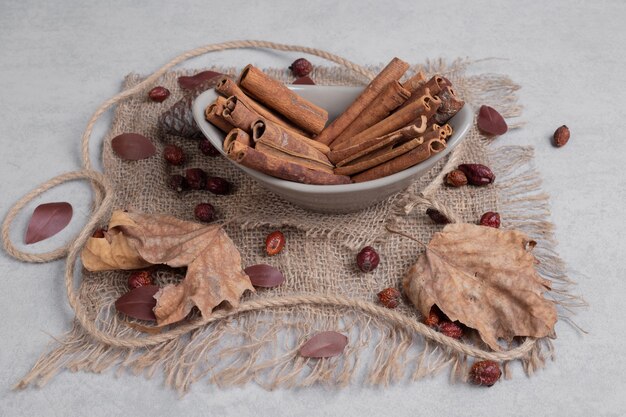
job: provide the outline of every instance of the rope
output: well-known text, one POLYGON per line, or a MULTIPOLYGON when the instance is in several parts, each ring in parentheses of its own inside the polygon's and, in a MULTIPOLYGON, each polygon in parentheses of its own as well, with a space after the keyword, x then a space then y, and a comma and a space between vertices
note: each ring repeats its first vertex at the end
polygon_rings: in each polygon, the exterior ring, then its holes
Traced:
MULTIPOLYGON (((183 53, 163 66, 139 84, 116 95, 103 103, 92 115, 82 136, 83 170, 63 174, 44 183, 20 199, 9 211, 2 225, 2 240, 4 248, 11 256, 22 261, 37 263, 52 261, 66 256, 65 284, 69 302, 83 328, 99 342, 107 345, 128 348, 139 348, 157 345, 174 339, 206 324, 247 312, 279 307, 310 305, 348 307, 364 312, 410 330, 453 350, 473 357, 498 361, 507 361, 525 356, 534 347, 535 339, 527 338, 522 345, 505 352, 490 352, 468 345, 446 336, 413 319, 394 311, 365 301, 330 295, 304 295, 252 300, 242 303, 237 309, 216 311, 209 317, 182 324, 166 332, 142 337, 121 338, 100 330, 90 318, 74 287, 74 275, 77 260, 83 247, 96 227, 113 208, 114 191, 105 176, 93 169, 89 154, 89 144, 95 123, 110 107, 135 94, 144 91, 170 69, 186 60, 209 52, 240 48, 267 48, 285 51, 296 51, 318 56, 339 64, 370 80, 376 76, 366 69, 341 57, 318 49, 263 41, 246 40, 207 45, 183 53), (73 242, 50 252, 36 254, 19 251, 13 244, 9 235, 10 227, 18 213, 33 199, 55 186, 78 179, 90 180, 95 194, 92 215, 73 242)), ((415 202, 432 205, 451 219, 459 219, 446 206, 427 196, 435 189, 449 167, 455 165, 459 155, 458 146, 439 175, 421 194, 415 202)))

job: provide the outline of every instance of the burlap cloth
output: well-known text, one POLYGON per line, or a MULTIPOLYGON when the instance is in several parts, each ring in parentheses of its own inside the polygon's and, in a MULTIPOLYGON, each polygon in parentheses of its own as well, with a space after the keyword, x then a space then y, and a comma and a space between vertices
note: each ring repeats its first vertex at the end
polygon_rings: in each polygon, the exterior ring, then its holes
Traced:
MULTIPOLYGON (((523 230, 537 241, 538 271, 556 285, 549 295, 559 306, 561 318, 567 319, 566 309, 578 302, 569 292, 563 265, 555 253, 547 196, 541 192, 539 177, 530 165, 534 151, 525 147, 495 147, 474 128, 454 156, 461 162, 483 163, 491 167, 498 177, 492 186, 451 188, 442 185, 442 162, 407 190, 361 212, 341 215, 318 214, 300 209, 263 189, 222 157, 212 158, 198 153, 196 141, 165 135, 156 128, 159 115, 183 95, 175 80, 181 73, 167 72, 158 83, 171 90, 173 97, 161 104, 149 101, 141 94, 122 101, 116 108, 113 124, 105 139, 102 152, 105 174, 115 188, 115 208, 172 215, 193 221, 193 208, 199 202, 211 202, 241 253, 244 265, 269 263, 280 269, 286 277, 284 285, 244 296, 248 300, 313 294, 344 297, 376 305, 376 293, 386 287, 400 288, 401 278, 423 250, 416 242, 389 232, 387 228, 398 229, 426 243, 439 228, 424 214, 425 204, 442 204, 462 221, 475 223, 485 211, 499 211, 503 228, 523 230), (134 162, 122 161, 111 152, 110 139, 124 132, 137 132, 153 139, 159 152, 168 142, 181 146, 190 158, 184 168, 169 167, 160 156, 134 162), (190 167, 200 167, 211 174, 226 178, 235 185, 231 195, 217 196, 198 190, 178 195, 167 187, 168 176, 190 167), (355 253, 364 245, 374 245, 381 255, 381 264, 373 273, 361 273, 355 267, 355 253), (288 243, 280 255, 268 259, 263 249, 264 236, 275 228, 284 231, 288 243), (426 189, 430 203, 419 195, 426 189)), ((417 379, 450 366, 452 376, 466 376, 467 356, 425 338, 402 325, 351 306, 293 305, 241 313, 197 328, 166 342, 147 348, 114 347, 95 341, 77 321, 72 330, 46 352, 19 385, 43 384, 61 370, 101 372, 111 368, 148 375, 162 374, 167 384, 184 391, 195 381, 203 379, 224 387, 254 381, 266 388, 304 386, 316 383, 349 384, 385 384, 404 379, 417 379), (349 344, 342 356, 320 360, 299 358, 297 351, 302 342, 314 333, 331 329, 349 335, 349 344)), ((410 68, 411 73, 423 68, 429 75, 439 71, 451 79, 460 95, 474 108, 485 103, 499 109, 515 129, 515 118, 521 114, 516 95, 517 85, 503 75, 464 75, 469 63, 459 60, 448 66, 440 61, 410 68)), ((85 273, 78 293, 96 327, 115 337, 150 337, 132 328, 114 310, 113 302, 126 291, 127 272, 85 273)), ((363 79, 346 69, 317 67, 310 76, 320 85, 363 85, 363 79)), ((537 340, 531 350, 520 359, 528 374, 540 367, 554 353, 550 339, 537 340)), ((405 299, 396 311, 412 321, 422 320, 415 308, 405 299)), ((158 284, 179 280, 184 272, 165 269, 157 271, 158 284)), ((283 81, 292 80, 287 71, 271 69, 266 72, 283 81)), ((133 87, 143 79, 139 74, 127 75, 124 88, 133 87)), ((218 71, 236 74, 236 69, 214 68, 218 71)), ((476 340, 463 340, 468 344, 477 344, 476 340)))

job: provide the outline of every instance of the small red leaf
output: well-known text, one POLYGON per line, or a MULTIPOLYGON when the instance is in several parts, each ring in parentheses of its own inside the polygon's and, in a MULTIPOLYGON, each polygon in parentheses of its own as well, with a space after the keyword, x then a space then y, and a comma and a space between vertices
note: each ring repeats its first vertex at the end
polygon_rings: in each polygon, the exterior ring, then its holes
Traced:
POLYGON ((178 79, 179 86, 183 89, 187 90, 191 90, 195 88, 206 81, 207 81, 219 76, 222 76, 223 74, 217 72, 211 71, 203 71, 191 76, 180 76, 178 79))
POLYGON ((304 76, 296 79, 291 83, 294 85, 315 85, 315 82, 308 76, 304 76))
POLYGON ((248 275, 253 286, 269 288, 281 285, 284 281, 284 276, 279 270, 269 265, 262 264, 245 267, 244 272, 248 275))
POLYGON ((34 211, 29 222, 25 236, 25 244, 32 244, 48 238, 56 234, 68 225, 73 215, 72 206, 66 202, 56 202, 38 205, 34 211))
POLYGON ((153 143, 143 135, 135 133, 123 133, 113 138, 111 144, 113 151, 121 158, 125 160, 139 160, 151 157, 156 153, 156 149, 153 143))
POLYGON ((153 309, 156 305, 156 300, 153 296, 160 290, 159 286, 153 285, 148 285, 136 288, 123 295, 115 302, 115 306, 118 311, 130 317, 142 320, 152 321, 156 321, 156 318, 153 309))
POLYGON ((477 119, 477 124, 479 129, 484 133, 490 135, 501 135, 507 132, 508 127, 504 119, 496 110, 489 106, 484 105, 480 107, 477 119))
POLYGON ((300 355, 304 357, 319 358, 330 357, 340 355, 344 350, 348 342, 348 338, 344 335, 340 333, 332 331, 326 331, 317 334, 311 338, 300 347, 300 355))

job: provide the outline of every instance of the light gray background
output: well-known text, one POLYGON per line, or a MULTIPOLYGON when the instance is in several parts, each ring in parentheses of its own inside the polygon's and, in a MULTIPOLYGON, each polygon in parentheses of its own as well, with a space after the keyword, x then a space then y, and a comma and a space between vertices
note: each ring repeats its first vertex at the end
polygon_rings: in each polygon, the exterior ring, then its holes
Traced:
MULTIPOLYGON (((412 63, 439 57, 502 58, 476 64, 472 71, 506 73, 523 86, 520 93, 527 125, 498 139, 499 143, 536 146, 536 165, 543 175, 545 191, 551 194, 552 218, 557 227, 559 250, 591 307, 577 316, 577 323, 590 332, 584 337, 562 322, 557 324, 557 360, 529 380, 517 368, 515 378, 481 390, 462 384, 450 385, 445 375, 412 384, 401 384, 384 389, 354 387, 339 390, 320 388, 267 392, 253 385, 224 391, 200 382, 183 398, 163 386, 161 377, 145 381, 142 377, 62 373, 44 388, 13 392, 10 387, 29 370, 52 337, 68 330, 72 319, 62 284, 63 262, 26 266, 0 253, 0 415, 86 415, 90 416, 223 415, 508 415, 613 416, 626 415, 624 286, 624 203, 626 199, 624 97, 626 54, 626 3, 619 1, 441 1, 428 3, 416 1, 237 1, 72 1, 47 2, 1 0, 0 9, 0 212, 4 216, 10 205, 30 189, 57 174, 79 168, 79 139, 87 120, 100 103, 118 91, 123 76, 132 70, 148 74, 181 52, 204 44, 239 39, 260 39, 311 46, 334 52, 361 64, 386 62, 396 55, 412 63), (573 136, 566 148, 554 149, 547 139, 558 125, 569 124, 573 136)), ((188 69, 206 64, 285 66, 301 54, 247 51, 220 52, 188 64, 188 69)), ((38 202, 71 200, 77 211, 71 227, 53 240, 31 247, 38 252, 70 239, 85 217, 89 195, 86 185, 78 183, 57 188, 38 202)), ((12 236, 20 242, 26 215, 13 228, 12 236)))

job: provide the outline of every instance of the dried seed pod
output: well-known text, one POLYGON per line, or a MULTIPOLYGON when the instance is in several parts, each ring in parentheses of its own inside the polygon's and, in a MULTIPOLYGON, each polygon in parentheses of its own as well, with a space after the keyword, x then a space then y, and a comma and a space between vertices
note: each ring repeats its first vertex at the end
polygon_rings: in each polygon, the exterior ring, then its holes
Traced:
POLYGON ((163 155, 164 159, 170 164, 175 166, 179 166, 184 164, 186 158, 184 152, 180 147, 176 145, 171 144, 164 147, 163 155))
POLYGON ((304 357, 316 358, 320 358, 336 356, 343 352, 348 342, 348 338, 344 335, 340 333, 332 331, 325 331, 315 335, 302 345, 299 351, 300 355, 304 357))
POLYGON ((188 189, 189 188, 187 183, 186 178, 181 175, 176 174, 171 176, 168 183, 170 187, 170 188, 179 193, 188 189))
POLYGON ((460 339, 463 335, 463 330, 461 326, 454 322, 448 321, 439 322, 438 329, 441 333, 449 337, 456 339, 460 339))
POLYGON ((144 270, 132 272, 128 278, 128 283, 127 281, 128 286, 131 290, 142 286, 153 285, 153 280, 150 271, 144 270))
POLYGON ((430 311, 428 316, 424 320, 424 324, 432 328, 437 329, 439 324, 441 320, 441 316, 439 308, 435 305, 433 305, 430 311))
POLYGON ((269 256, 273 256, 276 255, 282 251, 286 243, 286 239, 283 233, 279 231, 275 231, 266 236, 265 243, 266 251, 269 256))
POLYGON ((213 206, 209 203, 201 203, 195 206, 194 213, 195 217, 200 221, 205 222, 210 222, 214 220, 215 216, 215 211, 213 206))
POLYGON ((299 58, 293 62, 289 68, 292 72, 295 77, 303 77, 308 75, 312 71, 313 67, 311 63, 307 59, 303 58, 299 58))
POLYGON ((497 135, 501 135, 507 132, 508 127, 502 115, 490 106, 484 105, 480 107, 477 119, 477 126, 485 134, 494 136, 497 135))
POLYGON ((167 99, 170 95, 170 91, 166 88, 161 86, 157 86, 150 90, 148 94, 149 99, 153 101, 158 103, 162 102, 167 99))
POLYGON ((206 190, 207 190, 214 194, 220 195, 224 195, 229 193, 231 187, 229 182, 223 178, 219 177, 209 177, 206 182, 206 190))
POLYGON ((446 184, 447 184, 453 187, 460 187, 468 184, 468 180, 466 176, 461 170, 457 169, 448 173, 446 177, 446 184))
POLYGON ((185 177, 188 187, 193 190, 200 190, 205 188, 206 184, 206 180, 207 176, 205 171, 199 168, 192 168, 185 171, 185 177))
POLYGON ((498 363, 488 360, 476 361, 472 366, 469 373, 469 379, 473 384, 490 387, 496 383, 501 376, 501 371, 498 363))
POLYGON ((250 266, 244 269, 244 271, 248 276, 253 286, 257 287, 270 288, 281 285, 285 279, 282 273, 276 268, 272 266, 264 264, 259 264, 250 266))
POLYGON ((570 133, 569 129, 566 125, 562 125, 554 132, 553 139, 554 146, 558 147, 562 147, 563 146, 569 141, 570 137, 570 133))

